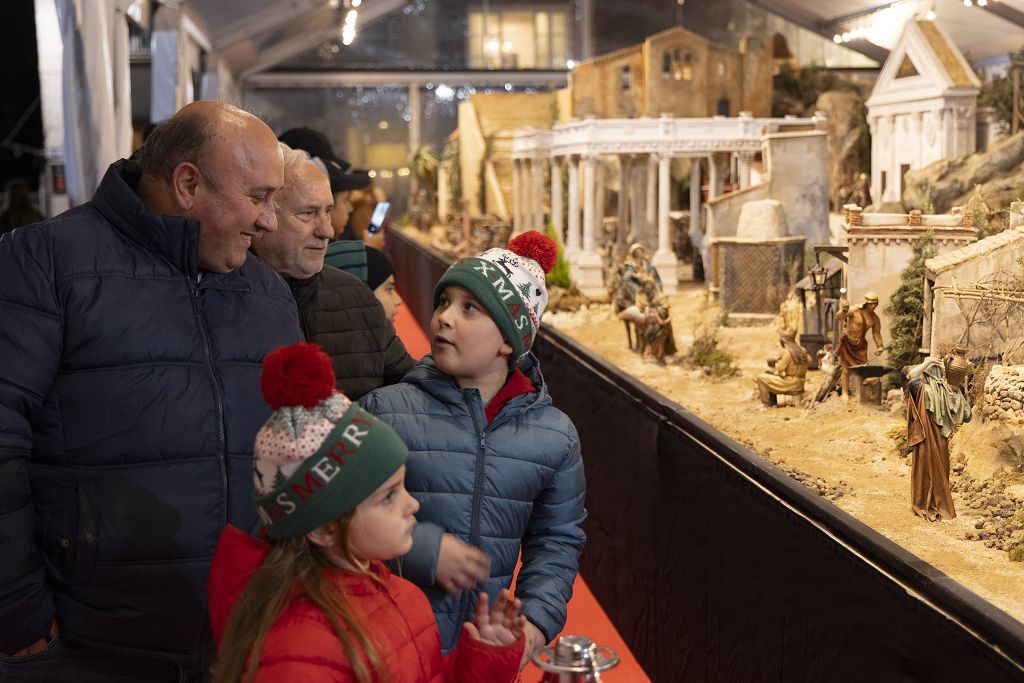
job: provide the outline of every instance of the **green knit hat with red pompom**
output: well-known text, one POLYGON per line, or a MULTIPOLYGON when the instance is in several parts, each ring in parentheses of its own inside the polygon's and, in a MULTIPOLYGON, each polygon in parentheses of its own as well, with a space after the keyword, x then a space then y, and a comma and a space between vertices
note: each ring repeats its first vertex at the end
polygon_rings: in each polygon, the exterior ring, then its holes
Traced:
POLYGON ((391 427, 368 413, 335 389, 335 379, 330 358, 316 344, 302 343, 274 350, 265 358, 260 382, 262 394, 273 411, 255 438, 254 501, 269 536, 274 539, 296 538, 351 512, 405 463, 408 449, 391 427))
POLYGON ((515 366, 533 346, 547 300, 545 277, 557 261, 557 247, 552 239, 536 231, 528 231, 512 239, 506 249, 491 249, 476 257, 464 258, 453 264, 442 276, 435 287, 433 303, 436 310, 442 290, 451 285, 457 285, 465 288, 485 307, 506 341, 514 349, 509 364, 515 366))

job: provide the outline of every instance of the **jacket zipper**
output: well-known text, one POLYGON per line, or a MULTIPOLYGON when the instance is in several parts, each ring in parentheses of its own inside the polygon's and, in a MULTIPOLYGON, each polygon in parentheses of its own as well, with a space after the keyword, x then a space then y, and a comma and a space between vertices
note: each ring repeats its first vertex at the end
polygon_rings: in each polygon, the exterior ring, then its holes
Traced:
POLYGON ((204 356, 213 388, 216 405, 218 432, 218 459, 221 477, 222 492, 224 503, 223 525, 227 526, 230 509, 230 492, 228 484, 228 478, 226 458, 226 432, 225 425, 223 392, 219 378, 213 365, 211 343, 207 327, 198 301, 199 291, 198 283, 194 284, 190 277, 186 275, 192 295, 193 312, 196 319, 200 334, 204 356))
MULTIPOLYGON (((471 399, 469 407, 474 424, 477 428, 478 446, 475 471, 474 490, 472 501, 469 544, 479 548, 480 544, 479 531, 479 525, 480 509, 482 505, 482 491, 484 475, 484 466, 486 439, 486 416, 484 420, 484 427, 481 431, 475 412, 475 406, 471 399)), ((468 591, 463 593, 460 624, 468 620, 471 609, 474 604, 474 596, 468 591)))

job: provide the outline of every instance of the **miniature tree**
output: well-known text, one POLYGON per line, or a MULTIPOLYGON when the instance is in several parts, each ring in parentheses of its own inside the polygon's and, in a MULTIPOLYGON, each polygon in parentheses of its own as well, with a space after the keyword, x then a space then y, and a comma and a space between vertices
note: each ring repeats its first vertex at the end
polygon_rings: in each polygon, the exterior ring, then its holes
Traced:
MULTIPOLYGON (((913 247, 913 255, 910 262, 901 275, 901 284, 890 299, 886 311, 891 318, 889 356, 892 367, 899 368, 920 362, 920 349, 922 344, 923 324, 923 306, 925 261, 936 253, 931 247, 932 233, 930 232, 915 240, 913 247)), ((890 381, 896 381, 894 376, 890 381)))

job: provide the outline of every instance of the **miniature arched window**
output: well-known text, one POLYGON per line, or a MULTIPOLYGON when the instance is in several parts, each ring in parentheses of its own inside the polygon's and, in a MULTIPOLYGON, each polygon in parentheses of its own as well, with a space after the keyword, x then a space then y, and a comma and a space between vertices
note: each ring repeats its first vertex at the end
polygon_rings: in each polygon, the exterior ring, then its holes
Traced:
POLYGON ((630 66, 627 65, 622 67, 621 72, 621 89, 624 91, 629 90, 631 86, 631 73, 630 66))
POLYGON ((681 63, 680 76, 677 76, 677 80, 681 77, 682 80, 690 81, 693 80, 693 65, 694 59, 692 53, 688 52, 682 57, 681 63))
POLYGON ((662 61, 662 79, 665 80, 672 78, 673 67, 672 64, 672 57, 669 51, 666 50, 663 54, 662 61))
POLYGON ((717 104, 716 113, 717 115, 726 116, 730 116, 730 104, 727 98, 722 97, 717 104))

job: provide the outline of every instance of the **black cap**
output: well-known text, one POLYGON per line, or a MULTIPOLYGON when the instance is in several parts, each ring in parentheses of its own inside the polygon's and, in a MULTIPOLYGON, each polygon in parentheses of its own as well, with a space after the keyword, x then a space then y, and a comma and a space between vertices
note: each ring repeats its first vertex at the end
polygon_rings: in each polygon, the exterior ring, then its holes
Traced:
POLYGON ((389 277, 394 274, 394 267, 387 255, 375 248, 368 246, 365 247, 367 266, 367 275, 366 282, 370 289, 374 290, 382 284, 389 277))
POLYGON ((321 160, 326 166, 330 182, 332 193, 336 193, 367 188, 371 183, 371 178, 366 171, 352 169, 351 164, 335 155, 330 142, 323 133, 307 127, 301 127, 288 130, 278 136, 279 140, 294 149, 300 149, 321 160))

